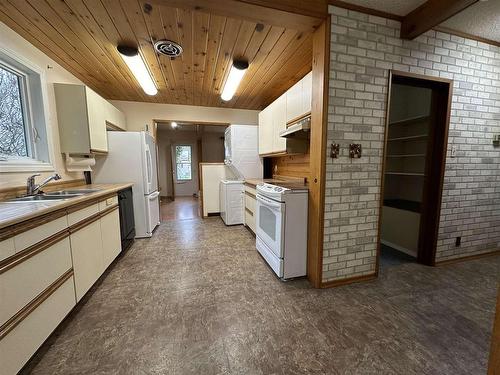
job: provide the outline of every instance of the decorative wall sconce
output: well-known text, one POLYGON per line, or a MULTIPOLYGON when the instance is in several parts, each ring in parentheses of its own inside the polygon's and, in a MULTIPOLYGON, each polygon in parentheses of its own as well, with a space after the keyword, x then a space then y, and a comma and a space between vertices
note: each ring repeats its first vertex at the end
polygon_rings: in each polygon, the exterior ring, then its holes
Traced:
POLYGON ((500 134, 495 134, 493 137, 493 145, 496 147, 500 146, 500 134))
POLYGON ((362 145, 360 144, 350 144, 349 147, 349 154, 350 158, 361 158, 362 152, 362 145))
POLYGON ((330 157, 333 158, 338 158, 340 149, 340 145, 336 143, 332 143, 330 147, 330 157))

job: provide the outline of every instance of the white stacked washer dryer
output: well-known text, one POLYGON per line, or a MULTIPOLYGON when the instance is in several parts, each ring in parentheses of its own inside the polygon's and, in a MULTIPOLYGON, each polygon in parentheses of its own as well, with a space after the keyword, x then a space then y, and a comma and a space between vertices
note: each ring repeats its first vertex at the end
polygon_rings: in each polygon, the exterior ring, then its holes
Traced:
POLYGON ((308 187, 298 185, 278 186, 265 183, 257 185, 256 190, 256 248, 279 278, 286 279, 305 276, 307 272, 307 238, 308 216, 308 187))
POLYGON ((229 173, 235 177, 231 179, 220 180, 220 214, 222 219, 226 225, 244 224, 244 178, 262 178, 262 161, 258 153, 258 127, 251 125, 231 125, 226 129, 224 141, 225 151, 225 164, 232 171, 229 173))

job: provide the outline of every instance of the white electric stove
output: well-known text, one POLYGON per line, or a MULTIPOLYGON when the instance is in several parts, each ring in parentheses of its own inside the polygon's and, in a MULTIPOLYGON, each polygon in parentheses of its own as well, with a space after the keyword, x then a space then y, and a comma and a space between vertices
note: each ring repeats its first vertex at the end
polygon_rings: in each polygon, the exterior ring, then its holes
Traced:
POLYGON ((280 279, 294 278, 306 275, 307 253, 308 195, 308 188, 302 184, 285 184, 281 186, 266 183, 257 185, 256 190, 256 248, 280 279))

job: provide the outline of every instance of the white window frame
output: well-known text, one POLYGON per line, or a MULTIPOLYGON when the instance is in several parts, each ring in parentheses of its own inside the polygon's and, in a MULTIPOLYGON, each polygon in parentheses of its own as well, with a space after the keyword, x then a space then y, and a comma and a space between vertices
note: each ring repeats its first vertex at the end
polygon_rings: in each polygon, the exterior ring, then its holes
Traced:
POLYGON ((174 146, 175 150, 174 154, 175 156, 176 180, 181 183, 191 181, 193 180, 193 149, 192 145, 188 144, 178 144, 174 146), (178 172, 178 167, 177 169, 178 164, 189 164, 187 163, 183 162, 179 163, 177 161, 177 157, 176 148, 178 147, 189 147, 190 149, 190 159, 191 159, 190 163, 189 163, 191 167, 191 174, 190 172, 191 177, 188 179, 179 179, 178 172))
POLYGON ((49 124, 48 109, 47 84, 45 71, 11 50, 0 47, 0 66, 11 71, 15 74, 22 77, 21 97, 28 153, 28 157, 7 156, 5 159, 0 156, 0 173, 25 172, 47 172, 54 171, 53 160, 54 162, 54 152, 52 142, 52 133, 49 124), (19 65, 24 68, 39 76, 40 86, 41 108, 36 115, 43 117, 45 128, 45 134, 36 142, 34 138, 39 137, 39 133, 36 129, 33 123, 32 93, 35 88, 27 73, 9 63, 2 58, 2 55, 14 61, 19 65), (47 148, 47 161, 42 161, 38 159, 37 142, 41 142, 40 145, 47 148))

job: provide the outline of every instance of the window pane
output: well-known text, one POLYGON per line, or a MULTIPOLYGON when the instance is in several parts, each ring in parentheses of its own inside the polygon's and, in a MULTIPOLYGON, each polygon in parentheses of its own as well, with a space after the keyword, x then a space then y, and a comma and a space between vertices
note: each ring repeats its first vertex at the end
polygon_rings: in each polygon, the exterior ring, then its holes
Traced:
POLYGON ((0 66, 0 154, 11 156, 28 156, 27 141, 25 132, 25 128, 21 98, 21 88, 22 82, 20 77, 10 71, 5 69, 0 66))
POLYGON ((191 164, 179 163, 181 164, 177 164, 177 180, 191 180, 191 164))
POLYGON ((179 163, 191 163, 191 146, 176 146, 176 162, 179 163))

